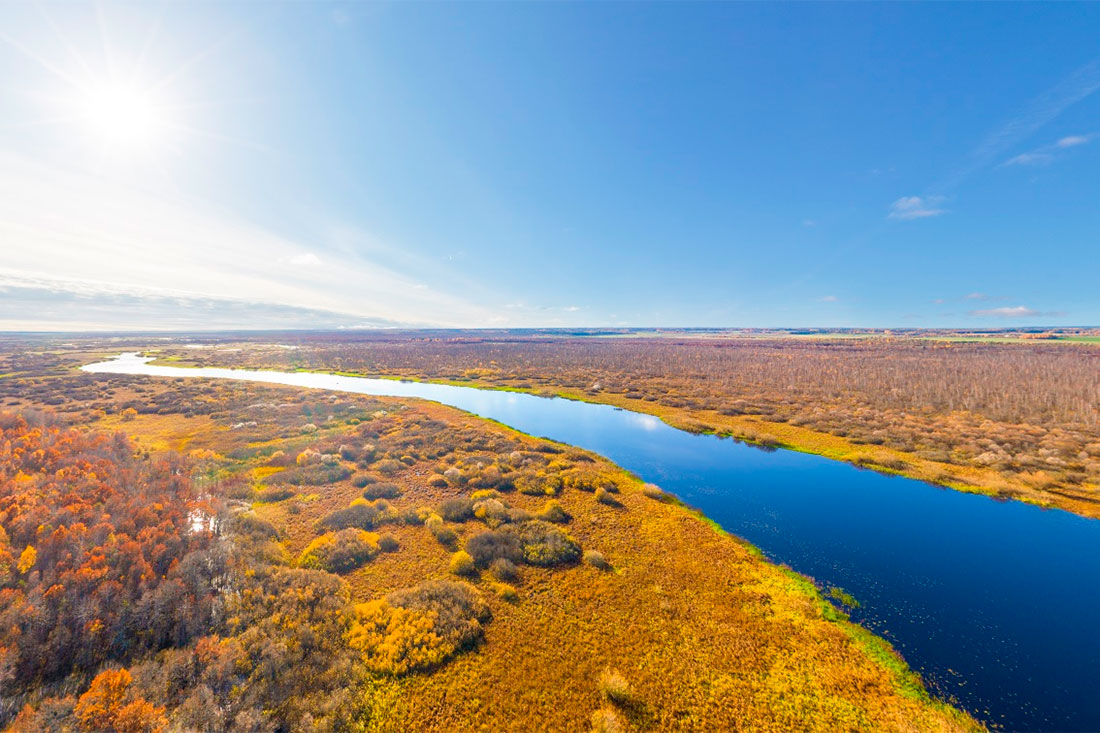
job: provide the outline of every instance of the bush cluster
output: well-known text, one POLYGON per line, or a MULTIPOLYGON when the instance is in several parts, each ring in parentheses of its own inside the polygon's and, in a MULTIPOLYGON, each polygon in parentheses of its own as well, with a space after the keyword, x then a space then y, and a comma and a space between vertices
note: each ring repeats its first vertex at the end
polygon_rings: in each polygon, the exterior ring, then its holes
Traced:
POLYGON ((349 528, 332 533, 325 534, 313 540, 302 553, 299 560, 299 565, 304 568, 319 569, 338 574, 348 572, 357 568, 368 562, 380 552, 378 535, 359 529, 349 528))
POLYGON ((531 565, 544 566, 552 566, 573 563, 581 558, 581 547, 574 539, 553 524, 539 520, 532 520, 516 525, 508 525, 504 531, 514 536, 520 542, 523 561, 531 565))
POLYGON ((489 609, 479 591, 468 583, 448 580, 435 580, 389 594, 385 598, 357 606, 354 623, 349 634, 349 643, 361 653, 366 663, 373 671, 390 674, 402 674, 416 670, 428 670, 480 640, 484 634, 483 626, 490 618, 489 609))

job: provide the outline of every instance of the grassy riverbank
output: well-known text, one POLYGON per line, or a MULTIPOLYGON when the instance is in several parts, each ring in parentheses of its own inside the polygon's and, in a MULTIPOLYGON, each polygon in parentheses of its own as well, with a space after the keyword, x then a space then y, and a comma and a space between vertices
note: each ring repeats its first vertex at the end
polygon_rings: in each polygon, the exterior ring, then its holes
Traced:
MULTIPOLYGON (((616 394, 563 388, 516 386, 476 378, 452 379, 431 378, 421 375, 393 375, 366 373, 349 370, 334 372, 322 369, 297 368, 299 372, 329 373, 344 376, 412 381, 555 397, 612 406, 657 417, 670 426, 690 432, 715 434, 762 446, 798 451, 848 463, 862 468, 924 481, 958 491, 1021 501, 1045 508, 1056 508, 1093 518, 1100 518, 1100 501, 1094 495, 1096 487, 1088 484, 1079 490, 1051 487, 1039 489, 1026 483, 1007 479, 1003 473, 993 469, 934 461, 886 446, 868 445, 832 434, 749 415, 729 416, 716 411, 674 407, 616 394)), ((177 362, 158 361, 153 364, 184 366, 177 362)))

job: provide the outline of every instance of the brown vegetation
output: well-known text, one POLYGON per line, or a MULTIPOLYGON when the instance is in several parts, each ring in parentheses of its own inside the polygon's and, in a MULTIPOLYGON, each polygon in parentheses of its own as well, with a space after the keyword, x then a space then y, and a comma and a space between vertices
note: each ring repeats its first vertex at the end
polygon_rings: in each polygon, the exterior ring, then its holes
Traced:
POLYGON ((717 430, 754 442, 798 448, 882 470, 899 472, 964 489, 995 493, 1058 506, 1090 516, 1100 515, 1100 348, 1089 344, 948 342, 913 338, 810 339, 656 338, 611 339, 458 334, 451 338, 375 335, 354 338, 317 336, 304 340, 297 349, 265 349, 257 343, 237 353, 214 350, 192 360, 210 364, 316 369, 418 378, 556 394, 614 404, 657 415, 687 430, 717 430))

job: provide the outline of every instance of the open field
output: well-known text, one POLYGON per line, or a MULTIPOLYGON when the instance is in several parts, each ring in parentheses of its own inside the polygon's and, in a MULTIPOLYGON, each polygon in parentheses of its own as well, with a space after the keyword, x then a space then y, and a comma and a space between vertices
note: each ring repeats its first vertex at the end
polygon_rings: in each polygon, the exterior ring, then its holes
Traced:
MULTIPOLYGON (((979 725, 933 699, 883 642, 845 620, 839 590, 828 601, 807 580, 763 560, 756 551, 599 457, 534 438, 437 404, 250 385, 71 373, 68 367, 85 356, 59 353, 9 358, 2 386, 4 410, 24 412, 46 429, 6 422, 6 446, 47 440, 64 456, 59 435, 87 455, 97 434, 126 433, 135 447, 114 438, 113 459, 96 472, 140 470, 155 478, 174 465, 172 490, 189 512, 157 526, 200 552, 223 558, 224 570, 209 578, 188 575, 187 594, 214 600, 209 612, 189 617, 187 628, 143 647, 105 651, 91 637, 58 638, 8 635, 2 640, 17 665, 39 658, 73 659, 71 666, 9 678, 4 689, 4 720, 20 712, 13 730, 88 729, 130 721, 135 731, 172 727, 308 730, 584 730, 972 730, 979 725), (75 434, 47 426, 54 419, 82 426, 75 434)), ((69 577, 40 565, 69 545, 66 515, 49 499, 65 477, 8 465, 0 473, 0 517, 18 562, 1 596, 6 619, 41 608, 68 624, 68 609, 51 601, 96 564, 76 552, 69 577), (36 522, 55 527, 52 534, 26 534, 27 495, 37 497, 36 522)), ((116 519, 116 535, 151 521, 138 493, 116 519)), ((153 598, 182 571, 163 556, 164 569, 134 590, 153 598)), ((153 542, 141 552, 164 555, 153 542)), ((118 551, 105 539, 105 558, 118 551)))

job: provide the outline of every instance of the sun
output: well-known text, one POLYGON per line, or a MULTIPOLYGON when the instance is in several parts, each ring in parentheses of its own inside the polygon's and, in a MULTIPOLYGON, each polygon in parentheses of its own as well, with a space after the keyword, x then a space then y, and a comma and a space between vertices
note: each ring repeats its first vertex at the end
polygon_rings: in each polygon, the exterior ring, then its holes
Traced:
POLYGON ((103 83, 90 86, 82 90, 77 105, 79 118, 89 133, 102 143, 113 148, 150 149, 163 139, 167 128, 167 123, 162 106, 152 92, 137 85, 120 83, 103 83))

